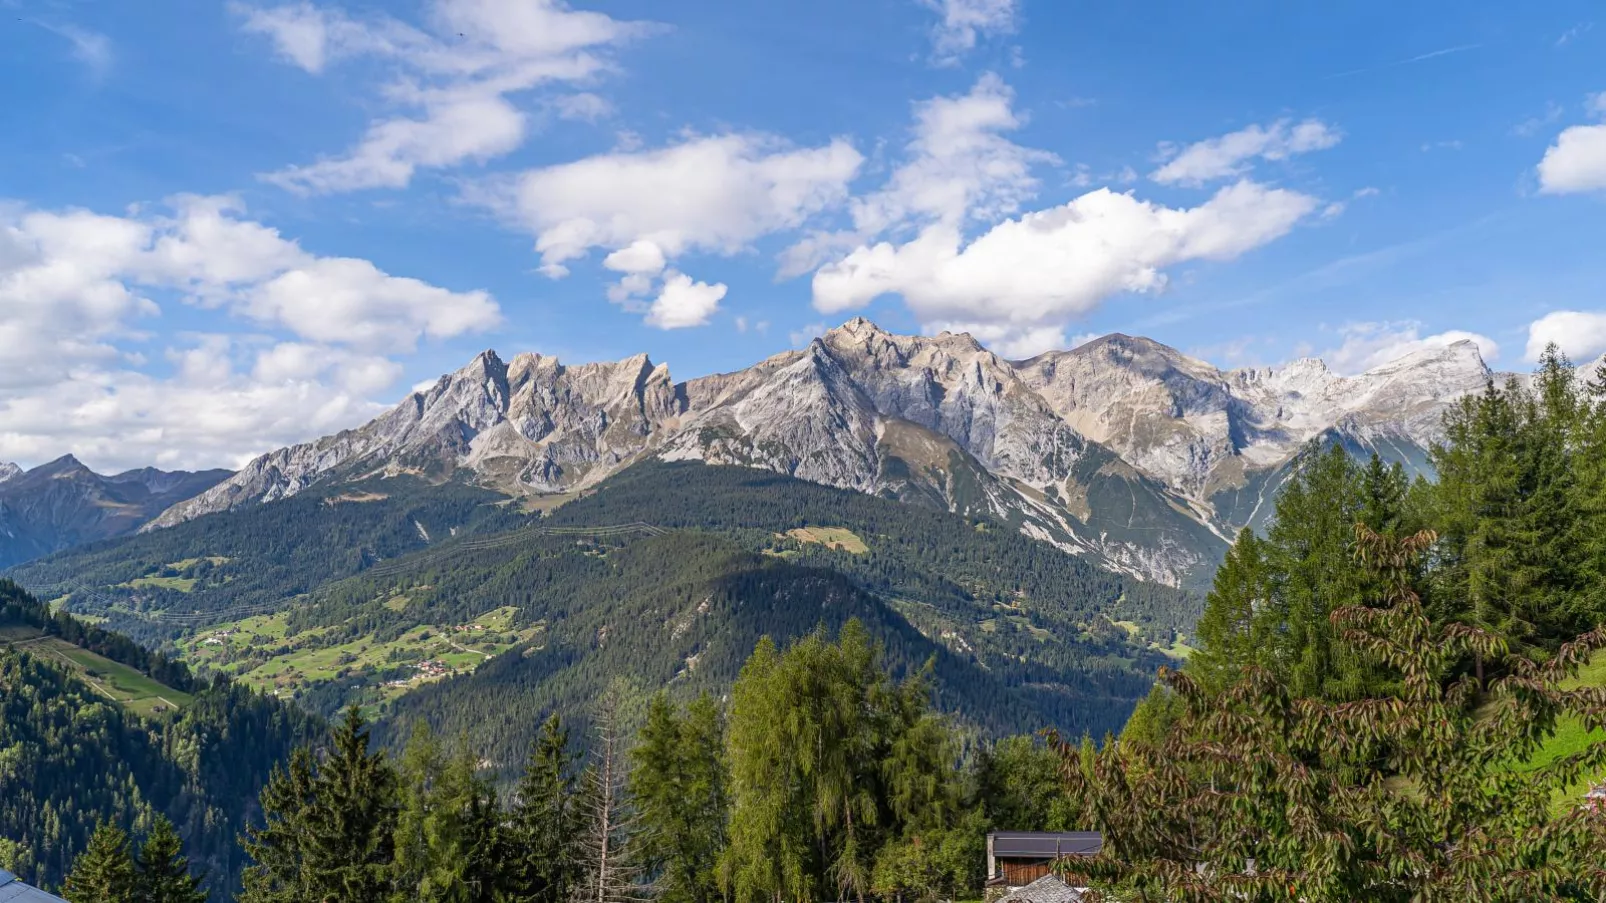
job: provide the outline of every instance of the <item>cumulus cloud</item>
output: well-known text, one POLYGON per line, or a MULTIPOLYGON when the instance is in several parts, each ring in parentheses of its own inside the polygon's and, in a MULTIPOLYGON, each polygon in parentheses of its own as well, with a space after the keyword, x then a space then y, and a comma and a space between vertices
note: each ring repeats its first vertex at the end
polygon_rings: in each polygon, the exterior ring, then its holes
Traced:
POLYGON ((720 300, 727 294, 727 286, 723 284, 710 284, 697 281, 682 273, 670 271, 666 276, 659 294, 648 309, 645 321, 648 325, 667 330, 706 325, 711 317, 718 309, 720 300))
POLYGON ((1060 206, 1005 220, 968 243, 955 227, 940 223, 924 229, 916 238, 901 245, 888 241, 862 247, 814 274, 814 307, 829 314, 860 307, 882 294, 899 293, 922 322, 993 326, 995 342, 1025 341, 1092 309, 1105 297, 1121 292, 1156 292, 1167 284, 1166 268, 1191 260, 1229 260, 1285 234, 1319 204, 1311 196, 1245 181, 1224 188, 1198 208, 1170 208, 1105 188, 1090 192, 1060 206))
POLYGON ((1530 324, 1525 356, 1530 361, 1537 361, 1540 355, 1549 344, 1554 343, 1576 362, 1587 362, 1606 352, 1606 311, 1558 311, 1549 314, 1530 324))
MULTIPOLYGON (((232 5, 247 31, 268 37, 281 57, 312 74, 321 74, 338 61, 364 56, 387 63, 395 77, 380 90, 380 99, 395 112, 373 122, 357 145, 346 153, 264 175, 267 180, 301 194, 317 194, 407 185, 417 170, 481 162, 506 154, 524 143, 531 119, 512 99, 541 86, 591 81, 608 68, 607 50, 654 29, 646 23, 619 21, 601 13, 571 9, 559 0, 431 0, 422 29, 383 15, 356 18, 339 9, 303 2, 273 7, 232 5)), ((553 102, 561 116, 591 119, 606 113, 607 101, 589 93, 562 95, 553 102)))
POLYGON ((1337 129, 1316 119, 1307 119, 1298 123, 1285 119, 1264 126, 1257 124, 1226 135, 1201 141, 1180 149, 1170 145, 1162 145, 1162 154, 1169 161, 1149 175, 1155 182, 1198 186, 1213 180, 1238 177, 1246 173, 1254 160, 1284 160, 1296 155, 1334 147, 1343 137, 1337 129))
MULTIPOLYGON (((1547 150, 1537 168, 1541 189, 1544 193, 1561 194, 1606 190, 1606 124, 1572 126, 1565 129, 1547 150)), ((1589 97, 1586 107, 1596 117, 1606 117, 1606 91, 1589 97)))
POLYGON ((789 278, 813 270, 826 261, 886 233, 934 223, 961 230, 968 222, 988 222, 1018 212, 1022 204, 1036 194, 1040 184, 1033 167, 1060 162, 1054 154, 1021 146, 1004 135, 1024 125, 1024 117, 1013 109, 1014 94, 998 75, 983 75, 967 94, 925 100, 914 105, 914 124, 903 162, 895 168, 882 187, 851 202, 852 228, 836 232, 817 231, 791 246, 781 255, 780 277, 789 278))
MULTIPOLYGON (((846 139, 837 139, 817 147, 795 147, 775 137, 756 133, 692 137, 664 148, 621 150, 532 171, 476 189, 474 197, 534 234, 544 273, 556 279, 568 275, 567 264, 599 249, 608 251, 603 266, 624 275, 608 292, 616 303, 652 292, 656 277, 677 257, 692 251, 728 255, 740 252, 765 235, 802 226, 812 215, 843 203, 864 158, 846 139)), ((690 282, 679 287, 661 286, 670 299, 650 323, 682 326, 706 323, 706 316, 671 315, 667 312, 702 308, 680 306, 695 294, 711 312, 712 285, 693 290, 690 282)))
POLYGON ((1343 342, 1337 347, 1328 349, 1319 355, 1331 369, 1340 374, 1356 374, 1390 363, 1410 354, 1443 349, 1458 342, 1469 341, 1476 345, 1485 361, 1497 360, 1500 353, 1499 345, 1486 336, 1462 330, 1451 330, 1427 336, 1421 335, 1422 324, 1416 321, 1350 323, 1339 330, 1343 342))
POLYGON ((207 337, 167 353, 175 368, 172 376, 160 377, 126 366, 75 368, 58 374, 58 379, 25 391, 0 391, 0 459, 37 463, 71 451, 98 471, 111 472, 151 465, 167 468, 237 467, 266 450, 353 426, 384 410, 368 394, 391 384, 400 370, 392 361, 321 348, 315 353, 282 344, 255 349, 241 348, 235 339, 207 337))
POLYGON ((501 320, 496 302, 483 292, 455 292, 384 272, 366 260, 316 256, 265 225, 245 219, 234 198, 184 197, 173 198, 164 212, 110 216, 82 210, 50 211, 0 207, 0 425, 0 459, 40 460, 70 448, 96 466, 117 467, 157 462, 165 466, 227 466, 275 446, 348 426, 377 410, 369 398, 399 377, 401 368, 385 355, 409 349, 422 337, 445 337, 488 328, 501 320), (143 330, 163 314, 157 298, 173 297, 247 320, 262 331, 235 335, 182 335, 152 349, 171 366, 171 376, 155 376, 144 366, 154 338, 143 330))
POLYGON ((1017 0, 922 0, 923 5, 938 14, 941 19, 932 27, 933 61, 940 65, 950 65, 956 63, 966 54, 975 48, 980 38, 1011 34, 1016 30, 1018 17, 1017 0))

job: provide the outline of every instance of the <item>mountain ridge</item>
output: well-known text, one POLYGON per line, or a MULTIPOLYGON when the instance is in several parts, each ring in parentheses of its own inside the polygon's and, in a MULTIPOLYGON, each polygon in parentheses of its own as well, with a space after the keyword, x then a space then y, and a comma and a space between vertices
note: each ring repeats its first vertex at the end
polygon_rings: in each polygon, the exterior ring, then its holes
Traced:
POLYGON ((231 476, 231 471, 169 472, 147 467, 110 475, 97 474, 70 453, 26 471, 15 465, 0 465, 0 568, 74 545, 130 533, 181 500, 190 498, 231 476))
POLYGON ((1021 361, 1006 360, 963 332, 923 336, 892 334, 861 317, 744 369, 674 382, 668 367, 641 353, 618 361, 569 365, 553 357, 523 352, 506 361, 490 349, 361 427, 270 452, 201 494, 173 505, 141 529, 156 529, 216 511, 286 497, 322 481, 410 473, 436 479, 465 478, 516 496, 560 495, 584 490, 646 458, 759 467, 821 483, 999 519, 1025 533, 1132 574, 1176 585, 1195 579, 1263 506, 1242 503, 1246 490, 1279 484, 1276 474, 1311 440, 1341 442, 1423 470, 1447 407, 1496 376, 1470 341, 1415 353, 1357 375, 1341 376, 1313 357, 1278 367, 1221 369, 1150 339, 1116 334, 1021 361))

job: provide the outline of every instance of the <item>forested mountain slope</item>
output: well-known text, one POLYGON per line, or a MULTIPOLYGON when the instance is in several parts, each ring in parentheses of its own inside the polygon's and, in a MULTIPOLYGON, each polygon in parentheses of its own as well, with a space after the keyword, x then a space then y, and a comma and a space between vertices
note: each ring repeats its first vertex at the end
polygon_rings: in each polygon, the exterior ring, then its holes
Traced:
POLYGON ((544 712, 555 709, 580 718, 592 697, 618 676, 644 695, 661 688, 725 690, 761 635, 784 640, 858 616, 887 645, 892 665, 905 672, 935 657, 939 704, 991 735, 1052 725, 1073 733, 1117 728, 1168 654, 1180 654, 1200 602, 1189 593, 1115 574, 984 518, 969 518, 748 468, 651 461, 629 469, 545 517, 522 514, 479 488, 400 477, 315 491, 56 556, 18 570, 19 578, 62 593, 70 609, 101 615, 154 643, 172 643, 185 659, 328 714, 344 702, 361 701, 399 721, 424 713, 443 730, 463 729, 510 765, 544 712))
POLYGON ((0 581, 0 865, 37 885, 56 886, 101 820, 142 834, 159 814, 175 822, 198 869, 209 871, 215 898, 223 899, 244 865, 235 837, 257 810, 256 799, 272 767, 321 729, 300 710, 226 683, 194 681, 186 672, 120 638, 65 616, 51 616, 43 605, 8 581, 0 581), (116 693, 123 673, 150 681, 155 674, 172 683, 159 691, 182 702, 150 717, 116 693))

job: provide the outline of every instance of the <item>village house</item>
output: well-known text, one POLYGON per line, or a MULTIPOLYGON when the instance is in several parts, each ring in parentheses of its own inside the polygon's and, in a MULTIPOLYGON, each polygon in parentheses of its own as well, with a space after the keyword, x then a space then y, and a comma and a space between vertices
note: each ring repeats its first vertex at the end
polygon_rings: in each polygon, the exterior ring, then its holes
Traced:
POLYGON ((987 864, 986 903, 1071 903, 1081 899, 1081 888, 1071 887, 1054 875, 1054 864, 1064 858, 1095 856, 1102 847, 1102 836, 1096 832, 993 832, 987 837, 987 864))

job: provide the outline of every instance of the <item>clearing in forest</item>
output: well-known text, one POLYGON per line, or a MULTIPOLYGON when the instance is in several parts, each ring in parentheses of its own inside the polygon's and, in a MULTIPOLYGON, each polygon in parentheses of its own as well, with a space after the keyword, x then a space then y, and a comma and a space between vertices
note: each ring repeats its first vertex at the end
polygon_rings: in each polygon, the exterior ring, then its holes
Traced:
POLYGON ((857 554, 863 554, 869 551, 866 543, 849 529, 838 527, 803 527, 788 531, 787 535, 804 543, 822 544, 832 549, 857 554))

